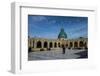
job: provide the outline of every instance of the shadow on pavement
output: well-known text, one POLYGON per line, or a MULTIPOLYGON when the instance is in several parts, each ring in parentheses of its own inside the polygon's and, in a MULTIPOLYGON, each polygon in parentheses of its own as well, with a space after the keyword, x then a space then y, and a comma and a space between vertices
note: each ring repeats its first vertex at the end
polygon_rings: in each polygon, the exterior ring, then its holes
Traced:
POLYGON ((83 58, 88 58, 88 51, 83 51, 79 52, 74 54, 76 54, 80 56, 81 57, 76 58, 78 59, 83 58))

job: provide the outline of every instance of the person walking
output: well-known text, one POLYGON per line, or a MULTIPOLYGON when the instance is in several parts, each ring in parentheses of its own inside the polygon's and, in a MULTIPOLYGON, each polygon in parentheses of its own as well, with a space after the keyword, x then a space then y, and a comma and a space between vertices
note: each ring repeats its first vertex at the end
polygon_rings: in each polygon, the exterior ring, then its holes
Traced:
POLYGON ((62 45, 62 54, 65 54, 65 50, 66 50, 64 45, 62 45))

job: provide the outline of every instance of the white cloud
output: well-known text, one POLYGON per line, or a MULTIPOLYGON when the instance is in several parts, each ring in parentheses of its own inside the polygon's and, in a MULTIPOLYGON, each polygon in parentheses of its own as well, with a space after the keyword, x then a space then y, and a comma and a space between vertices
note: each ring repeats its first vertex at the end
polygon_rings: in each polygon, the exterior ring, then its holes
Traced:
POLYGON ((46 20, 46 17, 42 16, 32 16, 32 20, 35 21, 39 22, 40 21, 46 20))

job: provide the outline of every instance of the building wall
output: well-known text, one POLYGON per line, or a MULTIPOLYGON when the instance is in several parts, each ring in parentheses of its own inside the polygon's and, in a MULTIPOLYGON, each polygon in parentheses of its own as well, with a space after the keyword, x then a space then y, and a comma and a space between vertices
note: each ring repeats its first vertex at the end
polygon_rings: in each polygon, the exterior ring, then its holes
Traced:
POLYGON ((28 47, 31 48, 32 51, 38 51, 51 50, 56 50, 62 48, 62 45, 65 45, 63 46, 69 49, 76 49, 79 48, 77 49, 81 48, 80 49, 84 48, 88 48, 87 43, 88 45, 88 39, 86 38, 72 39, 65 40, 55 39, 50 39, 36 38, 29 38, 28 43, 28 47))

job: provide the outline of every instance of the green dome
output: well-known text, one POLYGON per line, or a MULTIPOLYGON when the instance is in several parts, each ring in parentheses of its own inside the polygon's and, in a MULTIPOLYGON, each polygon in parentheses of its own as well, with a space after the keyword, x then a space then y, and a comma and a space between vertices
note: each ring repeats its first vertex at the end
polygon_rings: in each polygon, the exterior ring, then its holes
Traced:
POLYGON ((62 28, 58 36, 58 38, 67 38, 67 35, 63 28, 62 28))

